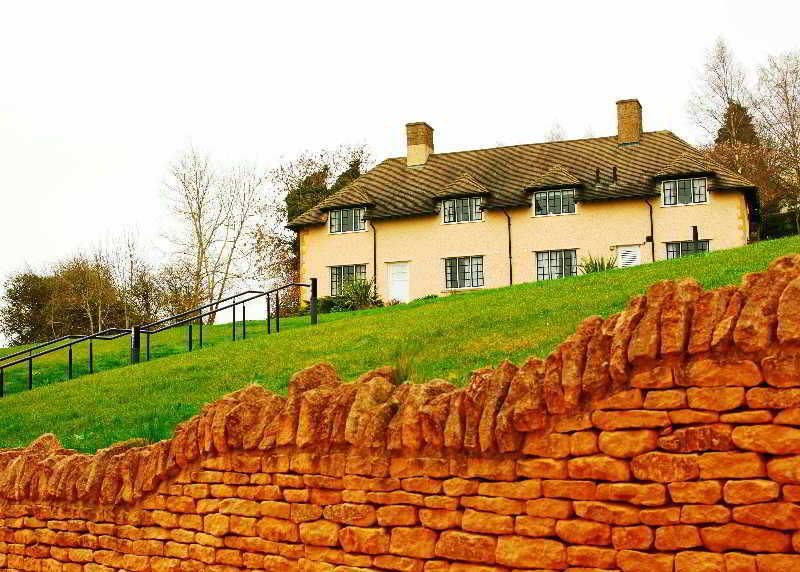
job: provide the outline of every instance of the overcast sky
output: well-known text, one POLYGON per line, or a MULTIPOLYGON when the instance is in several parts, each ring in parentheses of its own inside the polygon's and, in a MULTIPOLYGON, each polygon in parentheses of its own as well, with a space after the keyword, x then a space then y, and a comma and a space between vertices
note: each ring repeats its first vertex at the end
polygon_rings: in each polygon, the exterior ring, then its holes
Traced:
POLYGON ((0 278, 27 265, 37 267, 99 240, 121 227, 137 227, 144 237, 157 235, 162 223, 160 193, 167 163, 190 141, 222 160, 254 159, 268 167, 303 150, 366 142, 377 159, 405 155, 405 122, 426 121, 435 128, 435 149, 439 152, 540 141, 557 121, 571 138, 615 133, 615 100, 636 97, 642 102, 645 130, 669 129, 694 142, 700 137, 686 116, 686 98, 709 47, 722 35, 742 62, 752 68, 770 54, 798 47, 799 6, 797 2, 567 2, 280 2, 138 2, 30 1, 1 3, 0 21, 0 278))

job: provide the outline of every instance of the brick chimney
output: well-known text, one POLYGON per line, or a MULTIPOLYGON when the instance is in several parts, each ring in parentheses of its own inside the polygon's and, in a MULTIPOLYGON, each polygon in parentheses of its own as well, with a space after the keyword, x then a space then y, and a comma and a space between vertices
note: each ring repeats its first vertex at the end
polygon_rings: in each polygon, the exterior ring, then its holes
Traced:
POLYGON ((642 131, 642 108, 637 98, 616 101, 617 110, 618 132, 617 138, 619 146, 637 144, 640 142, 642 131))
POLYGON ((434 149, 433 136, 433 128, 424 122, 415 122, 406 124, 407 138, 407 166, 411 167, 416 166, 421 166, 425 164, 429 155, 433 153, 434 149))

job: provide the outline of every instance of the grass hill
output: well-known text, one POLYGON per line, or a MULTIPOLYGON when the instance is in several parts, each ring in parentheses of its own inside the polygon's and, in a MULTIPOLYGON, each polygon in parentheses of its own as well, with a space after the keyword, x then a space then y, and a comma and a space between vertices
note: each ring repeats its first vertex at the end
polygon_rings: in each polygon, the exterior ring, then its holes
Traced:
MULTIPOLYGON (((739 282, 743 273, 763 270, 777 256, 800 252, 800 237, 791 237, 687 258, 552 281, 530 283, 352 313, 323 315, 319 326, 309 326, 306 318, 282 321, 282 334, 267 336, 261 324, 248 324, 248 340, 233 342, 222 340, 230 335, 230 325, 217 326, 209 334, 209 348, 180 354, 184 333, 176 330, 160 341, 163 354, 174 354, 146 363, 112 369, 58 383, 51 382, 64 377, 64 358, 52 361, 50 374, 40 373, 41 384, 52 383, 31 392, 20 391, 0 400, 0 447, 23 446, 45 431, 55 433, 66 446, 89 452, 117 441, 140 437, 154 441, 171 435, 174 425, 196 413, 203 404, 255 381, 273 391, 284 392, 291 373, 319 361, 330 361, 344 378, 353 379, 367 369, 390 363, 404 368, 415 381, 439 377, 457 384, 465 382, 471 370, 507 359, 520 363, 529 355, 544 356, 573 331, 577 323, 593 313, 606 316, 623 308, 631 296, 643 293, 651 283, 667 278, 695 277, 706 289, 739 282)), ((110 345, 101 351, 106 367, 127 355, 127 339, 121 347, 110 345)))

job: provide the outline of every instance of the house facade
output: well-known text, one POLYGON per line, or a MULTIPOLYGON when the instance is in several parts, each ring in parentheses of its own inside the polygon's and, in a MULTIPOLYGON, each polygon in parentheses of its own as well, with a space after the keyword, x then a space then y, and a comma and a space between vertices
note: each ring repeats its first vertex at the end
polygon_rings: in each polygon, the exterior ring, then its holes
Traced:
POLYGON ((387 159, 342 190, 289 223, 299 236, 301 280, 318 277, 320 295, 337 295, 349 280, 374 279, 383 300, 408 301, 431 294, 444 294, 575 275, 585 257, 616 257, 618 266, 631 266, 695 253, 742 246, 748 242, 750 217, 755 205, 755 186, 740 175, 713 162, 669 131, 642 132, 642 109, 637 99, 617 102, 618 133, 614 136, 435 154, 432 128, 424 123, 407 124, 408 156, 387 159))

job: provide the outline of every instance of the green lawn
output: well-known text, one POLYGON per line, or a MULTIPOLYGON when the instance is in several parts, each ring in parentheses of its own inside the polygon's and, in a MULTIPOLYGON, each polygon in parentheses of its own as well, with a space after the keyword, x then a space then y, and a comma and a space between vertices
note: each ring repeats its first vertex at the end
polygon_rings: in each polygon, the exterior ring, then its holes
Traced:
MULTIPOLYGON (((126 336, 113 340, 94 340, 92 348, 94 374, 130 364, 130 337, 126 336)), ((68 380, 68 349, 64 348, 33 360, 32 373, 34 389, 68 380)), ((184 326, 151 335, 150 359, 156 359, 188 351, 188 329, 184 326)), ((28 375, 26 362, 6 369, 4 376, 4 390, 6 395, 27 391, 28 375)), ((203 349, 232 343, 232 324, 227 324, 203 327, 203 349)), ((89 374, 89 346, 86 341, 73 346, 73 378, 89 374)), ((281 333, 297 328, 310 325, 310 317, 281 318, 281 333)), ((266 321, 247 320, 246 337, 267 335, 266 321)), ((0 349, 0 357, 32 347, 38 344, 30 344, 0 349)), ((194 324, 192 333, 193 341, 193 351, 199 350, 199 327, 194 324)), ((320 316, 323 323, 345 318, 345 313, 320 316)), ((146 336, 142 335, 141 359, 146 361, 146 336)), ((242 328, 240 320, 237 324, 237 340, 242 341, 242 328)), ((27 356, 23 354, 4 362, 9 363, 27 356)), ((46 347, 32 352, 37 353, 51 349, 46 347)), ((53 349, 67 342, 52 345, 53 349)), ((273 320, 271 331, 275 332, 275 324, 273 320)))
MULTIPOLYGON (((169 436, 175 424, 197 412, 203 404, 252 382, 258 383, 277 392, 284 392, 290 374, 319 360, 333 363, 344 378, 351 379, 368 369, 389 363, 409 367, 412 379, 423 380, 439 377, 462 385, 471 370, 507 359, 520 363, 529 355, 544 356, 569 334, 584 317, 594 314, 607 315, 623 308, 631 296, 643 293, 649 284, 667 278, 694 277, 707 288, 739 283, 742 273, 763 270, 776 256, 800 252, 800 237, 790 237, 740 248, 609 272, 477 292, 354 313, 325 315, 317 327, 303 327, 308 318, 291 321, 280 335, 268 336, 253 323, 246 341, 222 342, 222 338, 230 335, 230 326, 219 326, 217 345, 190 353, 180 353, 135 366, 122 367, 12 395, 0 401, 0 447, 23 446, 43 432, 54 432, 66 446, 89 452, 121 440, 137 437, 155 440, 169 436)), ((179 351, 182 332, 174 332, 175 338, 165 353, 179 351)), ((109 360, 116 354, 122 360, 128 351, 126 346, 108 350, 109 360)))

